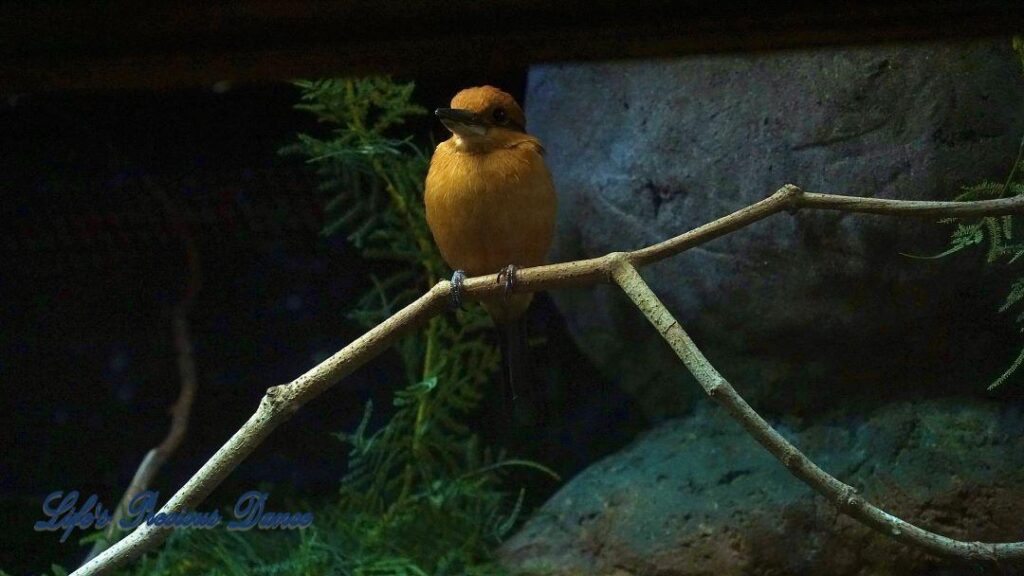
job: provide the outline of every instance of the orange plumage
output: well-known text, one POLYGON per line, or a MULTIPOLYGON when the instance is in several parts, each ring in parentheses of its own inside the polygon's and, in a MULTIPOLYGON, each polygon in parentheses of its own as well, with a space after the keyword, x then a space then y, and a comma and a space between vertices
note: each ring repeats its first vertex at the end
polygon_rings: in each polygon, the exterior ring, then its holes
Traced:
MULTIPOLYGON (((431 231, 444 259, 453 269, 463 270, 470 276, 494 273, 511 264, 521 268, 543 264, 553 238, 556 214, 556 196, 551 177, 543 158, 543 148, 538 140, 525 132, 525 118, 520 107, 509 94, 489 86, 461 90, 453 99, 450 109, 438 109, 437 114, 452 133, 452 137, 438 145, 432 158, 425 186, 426 217, 431 231)), ((522 314, 530 303, 531 294, 514 294, 510 297, 483 302, 498 324, 510 322, 522 314)))

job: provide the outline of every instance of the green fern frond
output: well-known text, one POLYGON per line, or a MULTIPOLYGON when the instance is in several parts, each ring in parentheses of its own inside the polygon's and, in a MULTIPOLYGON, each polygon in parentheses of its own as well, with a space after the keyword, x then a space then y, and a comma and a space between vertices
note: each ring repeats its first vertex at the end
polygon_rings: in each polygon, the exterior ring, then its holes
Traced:
POLYGON ((998 183, 989 181, 985 181, 980 183, 962 187, 962 193, 955 197, 954 200, 959 201, 972 201, 999 198, 1003 196, 1005 189, 1004 183, 998 183))
POLYGON ((982 230, 983 222, 980 223, 968 224, 957 223, 957 227, 953 232, 947 249, 937 254, 929 256, 914 255, 900 252, 904 256, 916 259, 937 259, 945 257, 960 251, 971 246, 979 244, 983 242, 985 238, 984 231, 982 230))
MULTIPOLYGON (((970 247, 988 243, 985 258, 987 265, 1013 266, 1024 254, 1024 243, 1014 243, 1013 239, 1021 236, 1015 229, 1019 220, 1007 215, 1000 217, 987 217, 965 223, 960 218, 945 218, 939 221, 944 224, 954 224, 958 227, 952 233, 947 249, 933 256, 910 256, 929 259, 946 257, 970 247)), ((1015 157, 1003 182, 984 181, 973 185, 963 187, 961 193, 954 198, 959 201, 983 200, 1024 195, 1024 180, 1021 176, 1024 171, 1024 137, 1022 137, 1015 157)), ((1017 277, 999 310, 1005 312, 1021 303, 1024 298, 1024 274, 1017 272, 1017 277)), ((989 390, 993 390, 1003 384, 1024 362, 1024 347, 1005 371, 990 384, 989 390)), ((1012 48, 1019 56, 1024 71, 1024 36, 1015 36, 1012 41, 1012 48)), ((1024 311, 1016 316, 1016 322, 1024 324, 1024 311)))
POLYGON ((1010 258, 1006 264, 1013 264, 1020 256, 1024 255, 1024 244, 1012 244, 1007 246, 1006 250, 1008 255, 1011 254, 1010 258))
MULTIPOLYGON (((1012 266, 1024 255, 1024 243, 1014 243, 1012 239, 1021 237, 1014 229, 1019 223, 1017 218, 1007 215, 999 217, 985 217, 966 223, 958 218, 943 218, 940 223, 957 225, 951 235, 947 249, 933 256, 908 256, 921 259, 934 259, 949 256, 971 247, 987 244, 985 258, 986 264, 1012 266)), ((1020 178, 1024 170, 1024 139, 1023 137, 1005 182, 999 183, 988 181, 964 187, 956 199, 962 201, 990 199, 1024 195, 1024 181, 1020 178)), ((1024 297, 1024 275, 1018 274, 1018 278, 1012 285, 999 311, 1003 313, 1020 304, 1024 297)), ((1004 372, 990 384, 989 391, 999 387, 1024 363, 1024 348, 1004 372)), ((1024 312, 1016 316, 1017 323, 1024 323, 1024 312)), ((1024 50, 1019 44, 1019 39, 1015 39, 1015 50, 1024 50)))
POLYGON ((988 391, 993 391, 1004 383, 1009 377, 1013 375, 1022 364, 1024 364, 1024 348, 1023 346, 1017 357, 1003 373, 988 386, 988 391))
POLYGON ((1012 286, 1009 293, 999 311, 1004 312, 1024 298, 1024 278, 1019 278, 1012 286))

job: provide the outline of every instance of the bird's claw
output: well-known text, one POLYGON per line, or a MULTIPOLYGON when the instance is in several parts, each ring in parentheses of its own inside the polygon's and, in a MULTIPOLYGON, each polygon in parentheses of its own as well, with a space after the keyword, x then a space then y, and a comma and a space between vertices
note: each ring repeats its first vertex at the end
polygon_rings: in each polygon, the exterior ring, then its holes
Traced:
POLYGON ((512 263, 498 272, 496 281, 500 283, 504 282, 504 299, 508 300, 515 287, 517 267, 512 263))
POLYGON ((455 270, 451 278, 452 289, 450 295, 450 299, 449 304, 451 309, 454 310, 461 308, 462 302, 462 295, 463 283, 466 278, 465 272, 461 270, 455 270))

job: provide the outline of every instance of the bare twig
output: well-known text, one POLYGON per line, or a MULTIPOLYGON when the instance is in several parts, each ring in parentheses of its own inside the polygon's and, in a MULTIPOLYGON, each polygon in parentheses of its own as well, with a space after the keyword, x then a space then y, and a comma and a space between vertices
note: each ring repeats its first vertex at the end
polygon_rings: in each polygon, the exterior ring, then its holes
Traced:
MULTIPOLYGON (((442 281, 425 294, 353 342, 289 384, 269 388, 256 411, 249 419, 168 501, 161 509, 162 513, 192 509, 199 504, 247 457, 256 449, 268 435, 302 406, 326 390, 336 382, 385 350, 402 335, 419 327, 431 317, 444 310, 447 302, 450 285, 442 281)), ((169 529, 143 523, 140 527, 75 572, 80 575, 105 574, 156 547, 169 536, 169 529)))
POLYGON ((966 560, 1013 561, 1024 561, 1024 542, 1000 543, 966 542, 948 538, 913 525, 882 510, 858 495, 856 489, 840 481, 820 468, 770 426, 736 391, 730 384, 710 363, 629 262, 627 255, 622 254, 613 272, 614 279, 669 344, 710 397, 725 408, 743 427, 793 474, 831 501, 838 509, 886 536, 941 556, 966 560))
POLYGON ((185 250, 188 272, 188 280, 185 293, 173 309, 172 324, 180 385, 179 395, 171 410, 171 425, 166 436, 161 443, 147 452, 137 469, 101 539, 95 542, 86 559, 86 563, 107 549, 115 539, 119 524, 132 500, 148 488, 165 462, 179 447, 186 433, 191 409, 197 388, 196 368, 188 318, 196 295, 202 287, 202 276, 198 251, 193 237, 178 209, 162 189, 147 181, 146 186, 161 204, 172 225, 175 234, 182 242, 185 250))
POLYGON ((186 433, 192 404, 197 388, 197 384, 193 351, 189 333, 187 313, 188 307, 183 303, 175 307, 173 320, 175 347, 177 354, 181 386, 178 398, 171 409, 171 426, 166 436, 159 445, 149 450, 138 467, 116 510, 101 540, 96 541, 86 561, 90 560, 108 548, 115 539, 119 523, 125 513, 130 502, 149 487, 162 466, 178 447, 186 433))
MULTIPOLYGON (((607 282, 616 274, 622 275, 623 262, 638 267, 658 261, 748 225, 780 211, 796 211, 801 207, 905 216, 968 216, 1024 214, 1024 197, 972 202, 913 202, 803 193, 799 188, 788 184, 766 199, 669 240, 633 252, 609 254, 598 258, 523 269, 517 273, 516 291, 530 292, 607 282)), ((307 402, 386 349, 395 340, 444 310, 451 291, 450 283, 442 280, 424 295, 288 385, 269 388, 256 412, 160 510, 164 512, 180 511, 196 506, 276 428, 307 402)), ((865 503, 843 484, 821 471, 826 486, 844 499, 833 498, 843 510, 872 527, 884 527, 894 538, 947 556, 1015 559, 1024 556, 1024 543, 990 545, 959 543, 917 528, 865 503), (938 542, 956 542, 948 548, 938 542), (896 526, 900 534, 893 534, 891 527, 896 526)), ((73 574, 81 576, 107 573, 162 543, 169 530, 145 524, 73 574)), ((490 276, 479 276, 465 281, 463 297, 470 300, 498 296, 503 288, 490 276)), ((773 452, 802 480, 811 477, 809 470, 820 470, 798 452, 773 452)), ((731 388, 715 371, 704 375, 717 396, 728 395, 731 388)), ((778 436, 768 425, 746 429, 771 451, 779 446, 774 441, 763 440, 761 435, 778 436)), ((732 405, 745 411, 741 423, 763 421, 737 394, 732 405)), ((695 370, 707 370, 711 365, 695 363, 695 370)))
POLYGON ((800 207, 836 210, 848 212, 903 216, 926 217, 973 217, 1002 215, 1020 212, 1021 197, 1012 197, 972 202, 953 202, 907 201, 877 198, 865 198, 813 193, 804 193, 799 195, 796 204, 800 207))

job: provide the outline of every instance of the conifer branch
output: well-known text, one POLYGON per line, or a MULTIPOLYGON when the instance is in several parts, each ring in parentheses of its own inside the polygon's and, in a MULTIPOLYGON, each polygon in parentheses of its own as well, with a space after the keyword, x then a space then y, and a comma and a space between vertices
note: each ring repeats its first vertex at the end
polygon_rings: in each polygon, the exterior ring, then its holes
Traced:
MULTIPOLYGON (((768 198, 664 242, 632 252, 617 252, 596 258, 523 269, 517 273, 516 291, 529 292, 608 282, 628 276, 628 269, 655 262, 739 229, 781 211, 793 212, 806 208, 901 216, 935 217, 990 216, 1024 213, 1024 197, 964 202, 920 202, 805 193, 795 186, 786 185, 768 198)), ((452 291, 449 281, 441 281, 413 302, 289 384, 269 388, 255 413, 159 511, 165 513, 194 509, 279 425, 289 419, 299 408, 384 351, 401 336, 417 328, 444 311, 452 291)), ((727 407, 743 426, 798 477, 828 496, 842 511, 900 541, 940 555, 967 559, 1024 560, 1024 543, 991 544, 959 542, 925 531, 890 515, 861 499, 850 487, 828 475, 777 435, 709 364, 686 337, 677 351, 711 396, 727 407)), ((143 525, 73 573, 78 576, 107 574, 161 544, 169 535, 168 529, 143 525)), ((686 335, 662 306, 630 284, 633 295, 645 301, 638 305, 650 319, 653 315, 663 335, 686 335)), ((505 288, 491 275, 472 278, 465 281, 463 299, 470 300, 500 296, 505 288)))

